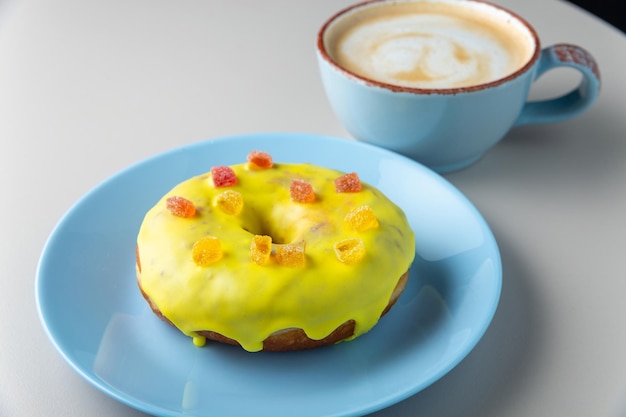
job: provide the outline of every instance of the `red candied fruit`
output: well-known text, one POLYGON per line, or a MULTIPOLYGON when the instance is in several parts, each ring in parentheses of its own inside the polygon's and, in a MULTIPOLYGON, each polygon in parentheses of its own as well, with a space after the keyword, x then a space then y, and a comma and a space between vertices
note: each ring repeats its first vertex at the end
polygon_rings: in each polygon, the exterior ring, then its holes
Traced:
POLYGON ((251 151, 247 156, 247 160, 251 168, 266 169, 273 167, 273 161, 271 156, 269 153, 262 151, 251 151))
POLYGON ((357 173, 353 172, 341 176, 335 179, 334 182, 336 192, 340 193, 349 192, 360 192, 362 189, 361 182, 359 178, 357 173))
POLYGON ((196 212, 196 208, 193 202, 185 198, 178 196, 169 197, 166 201, 166 207, 169 212, 176 216, 186 218, 190 218, 195 216, 196 212))
POLYGON ((233 186, 237 184, 237 177, 234 171, 230 167, 226 166, 215 166, 211 168, 211 173, 213 181, 215 187, 226 187, 233 186))
POLYGON ((311 203, 315 201, 315 193, 313 188, 311 184, 306 181, 298 179, 292 179, 290 186, 290 196, 293 201, 300 203, 311 203))

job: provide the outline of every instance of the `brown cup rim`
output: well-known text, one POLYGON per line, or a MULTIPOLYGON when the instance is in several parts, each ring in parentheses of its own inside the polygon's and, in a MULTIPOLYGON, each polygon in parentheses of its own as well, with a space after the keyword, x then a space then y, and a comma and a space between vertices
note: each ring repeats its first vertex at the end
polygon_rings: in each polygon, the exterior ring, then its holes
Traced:
POLYGON ((520 22, 524 25, 532 36, 535 48, 531 57, 524 65, 514 72, 506 76, 490 82, 463 87, 447 88, 421 88, 402 86, 386 83, 362 76, 344 68, 334 61, 328 53, 324 44, 324 35, 327 29, 340 17, 353 10, 364 7, 374 3, 378 3, 393 2, 398 0, 366 0, 349 6, 337 12, 329 18, 326 21, 319 30, 317 38, 317 49, 323 59, 336 69, 348 77, 363 82, 368 85, 392 91, 427 95, 428 94, 444 94, 451 95, 471 92, 483 90, 495 87, 506 83, 520 76, 528 71, 535 63, 538 59, 541 49, 541 45, 539 37, 533 26, 525 19, 516 13, 502 6, 483 0, 465 0, 475 3, 481 3, 504 12, 520 22))

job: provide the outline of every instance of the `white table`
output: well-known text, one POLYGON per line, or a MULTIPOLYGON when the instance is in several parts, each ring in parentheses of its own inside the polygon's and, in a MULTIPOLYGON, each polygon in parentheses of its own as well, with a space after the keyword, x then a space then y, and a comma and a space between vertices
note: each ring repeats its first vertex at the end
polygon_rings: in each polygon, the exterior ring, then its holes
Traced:
MULTIPOLYGON (((2 190, 0 232, 0 416, 133 417, 145 415, 102 394, 70 369, 49 342, 38 319, 34 296, 36 264, 48 234, 66 210, 93 186, 130 164, 180 145, 212 137, 258 131, 308 132, 348 137, 328 107, 317 72, 314 45, 317 29, 327 16, 351 0, 294 1, 136 0, 0 0, 0 185, 2 190)), ((579 44, 593 52, 600 64, 604 84, 601 98, 592 110, 569 123, 517 129, 477 164, 446 177, 474 202, 492 228, 501 248, 504 272, 502 300, 490 329, 472 353, 454 370, 427 389, 375 416, 521 416, 618 417, 626 415, 626 106, 626 39, 623 34, 569 3, 551 0, 501 0, 534 23, 545 45, 565 41, 579 44)), ((576 81, 576 75, 565 70, 544 77, 541 95, 558 93, 576 81)))

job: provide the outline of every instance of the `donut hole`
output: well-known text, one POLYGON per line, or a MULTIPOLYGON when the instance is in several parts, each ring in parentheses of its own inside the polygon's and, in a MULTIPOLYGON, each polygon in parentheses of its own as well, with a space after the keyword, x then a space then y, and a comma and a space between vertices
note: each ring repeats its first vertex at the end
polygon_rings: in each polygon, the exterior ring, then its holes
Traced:
POLYGON ((273 244, 291 244, 305 241, 306 234, 312 231, 317 231, 321 225, 327 223, 327 218, 321 218, 316 210, 311 210, 310 206, 308 207, 301 207, 301 205, 275 205, 271 211, 262 213, 253 209, 249 211, 241 227, 252 235, 260 235, 271 236, 273 244))
POLYGON ((293 241, 286 238, 284 231, 276 230, 275 228, 267 227, 248 227, 246 226, 242 228, 247 232, 253 235, 270 236, 272 239, 272 243, 277 244, 284 244, 293 243, 293 241))

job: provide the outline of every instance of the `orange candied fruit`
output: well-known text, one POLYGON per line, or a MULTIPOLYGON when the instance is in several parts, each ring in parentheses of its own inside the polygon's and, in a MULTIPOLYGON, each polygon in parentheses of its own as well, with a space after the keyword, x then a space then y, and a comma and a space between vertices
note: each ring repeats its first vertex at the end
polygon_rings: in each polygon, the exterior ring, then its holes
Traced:
POLYGON ((351 265, 355 264, 361 261, 364 257, 366 253, 365 247, 363 241, 359 238, 348 238, 343 240, 339 241, 334 244, 334 250, 337 257, 341 262, 346 264, 351 265))
POLYGON ((260 265, 265 265, 269 261, 271 253, 272 245, 272 239, 270 236, 260 235, 255 235, 252 240, 250 251, 251 259, 255 264, 260 265))
POLYGON ((233 186, 237 184, 237 177, 235 173, 231 167, 227 166, 215 166, 211 168, 211 173, 213 181, 214 186, 218 188, 225 187, 233 186))
POLYGON ((281 245, 276 245, 276 259, 277 263, 283 266, 294 267, 303 267, 306 265, 305 248, 304 244, 285 244, 281 245))
POLYGON ((359 232, 362 232, 370 229, 377 228, 379 225, 378 221, 372 209, 368 205, 363 205, 352 210, 345 216, 344 220, 348 225, 351 228, 359 232))
POLYGON ((300 203, 311 203, 315 201, 315 194, 314 190, 312 186, 309 182, 299 179, 292 179, 290 186, 290 194, 291 200, 300 203))
POLYGON ((238 191, 230 190, 226 190, 218 195, 215 200, 215 204, 220 210, 226 214, 231 215, 238 215, 242 211, 244 204, 242 195, 238 191))
POLYGON ((354 172, 343 175, 339 177, 334 180, 334 184, 336 192, 340 193, 349 192, 360 192, 362 189, 361 181, 357 173, 354 172))
POLYGON ((178 196, 175 196, 167 198, 166 203, 166 207, 169 212, 176 216, 186 218, 190 218, 195 216, 196 212, 196 208, 193 202, 185 198, 178 196))
POLYGON ((205 267, 221 259, 223 254, 220 240, 213 236, 206 236, 195 242, 192 248, 192 257, 195 263, 199 266, 205 267))
POLYGON ((251 151, 247 156, 247 160, 250 168, 257 169, 267 169, 273 167, 273 161, 271 156, 269 153, 262 151, 251 151))

